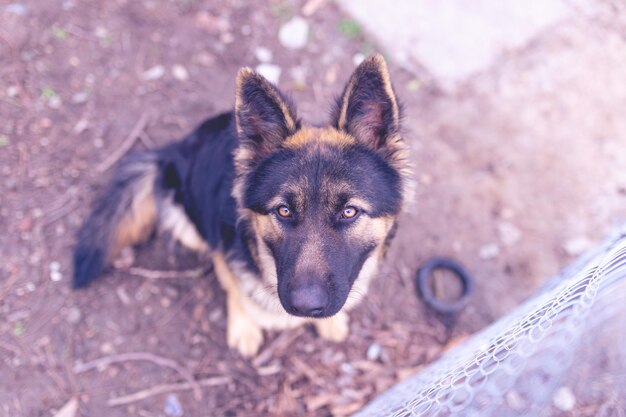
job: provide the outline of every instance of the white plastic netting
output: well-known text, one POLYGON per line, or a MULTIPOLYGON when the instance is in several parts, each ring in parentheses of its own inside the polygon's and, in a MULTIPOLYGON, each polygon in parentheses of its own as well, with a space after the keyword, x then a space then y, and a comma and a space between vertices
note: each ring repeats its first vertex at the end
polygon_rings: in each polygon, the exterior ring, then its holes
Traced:
POLYGON ((552 280, 535 295, 509 314, 447 353, 417 375, 396 385, 378 397, 353 417, 458 416, 504 417, 511 416, 543 416, 560 415, 564 412, 575 413, 565 415, 626 416, 626 226, 620 231, 580 259, 552 280))

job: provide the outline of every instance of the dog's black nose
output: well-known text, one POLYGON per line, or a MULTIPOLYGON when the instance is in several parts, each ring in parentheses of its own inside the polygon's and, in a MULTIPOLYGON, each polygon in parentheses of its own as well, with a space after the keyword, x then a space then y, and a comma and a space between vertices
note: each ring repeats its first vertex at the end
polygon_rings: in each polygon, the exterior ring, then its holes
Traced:
POLYGON ((312 317, 319 317, 323 315, 324 310, 328 303, 328 294, 320 285, 308 285, 294 289, 293 289, 290 295, 290 303, 294 314, 301 316, 312 317))

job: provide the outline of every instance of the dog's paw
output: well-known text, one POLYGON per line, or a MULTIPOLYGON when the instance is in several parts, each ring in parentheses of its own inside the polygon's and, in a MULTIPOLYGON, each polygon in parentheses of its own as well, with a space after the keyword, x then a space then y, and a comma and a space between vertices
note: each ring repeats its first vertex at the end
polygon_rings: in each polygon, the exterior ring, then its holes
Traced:
POLYGON ((319 335, 323 338, 331 341, 340 342, 345 340, 349 333, 349 316, 344 312, 340 312, 332 317, 325 319, 315 321, 315 326, 319 335))
POLYGON ((245 317, 238 317, 236 318, 229 318, 227 330, 227 342, 228 346, 239 351, 241 355, 247 358, 254 356, 259 350, 263 341, 263 333, 261 328, 255 323, 245 317))

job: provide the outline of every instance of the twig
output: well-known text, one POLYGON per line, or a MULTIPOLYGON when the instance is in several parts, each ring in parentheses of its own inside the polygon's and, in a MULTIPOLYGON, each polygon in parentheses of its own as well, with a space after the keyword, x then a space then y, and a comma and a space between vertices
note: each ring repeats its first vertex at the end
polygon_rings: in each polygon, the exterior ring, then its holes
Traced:
POLYGON ((13 100, 2 97, 0 100, 1 101, 13 106, 19 109, 24 109, 24 106, 21 104, 14 101, 13 100))
POLYGON ((315 383, 320 380, 318 374, 307 364, 296 356, 294 355, 290 360, 293 366, 297 369, 299 373, 304 374, 308 378, 311 383, 315 383))
POLYGON ((13 353, 16 355, 20 355, 22 353, 19 348, 16 347, 1 340, 0 341, 0 348, 4 349, 13 353))
POLYGON ((163 271, 159 270, 152 270, 136 267, 132 267, 128 269, 128 273, 132 275, 138 276, 149 279, 167 279, 190 278, 199 278, 203 276, 206 272, 204 268, 199 268, 188 270, 183 270, 179 271, 175 270, 167 270, 163 271))
POLYGON ((154 142, 145 131, 142 131, 139 135, 139 139, 148 149, 152 149, 156 147, 156 145, 154 142))
POLYGON ((44 228, 60 220, 74 211, 79 207, 77 200, 72 200, 68 202, 68 203, 57 209, 48 213, 42 222, 41 227, 44 228))
POLYGON ((9 276, 9 277, 2 287, 0 287, 0 300, 6 299, 5 298, 6 294, 10 291, 13 285, 18 282, 20 278, 20 274, 14 274, 9 276))
MULTIPOLYGON (((165 384, 159 385, 127 395, 110 399, 106 404, 110 406, 115 406, 124 405, 154 396, 173 391, 181 391, 194 388, 190 383, 186 382, 181 383, 165 384)), ((201 379, 194 382, 203 387, 216 386, 223 385, 231 382, 231 378, 227 376, 220 376, 201 379)))
POLYGON ((252 363, 254 367, 258 368, 262 366, 270 360, 273 355, 276 351, 281 350, 287 347, 298 337, 299 337, 302 331, 302 327, 288 332, 283 332, 275 339, 254 359, 252 363))
POLYGON ((166 358, 147 352, 129 352, 100 358, 86 363, 76 363, 73 370, 75 374, 82 373, 95 368, 102 368, 110 365, 114 363, 129 361, 148 361, 158 365, 170 368, 176 371, 187 380, 190 387, 193 388, 195 397, 199 400, 202 394, 198 383, 194 378, 191 372, 172 359, 166 358))
POLYGON ((148 123, 150 118, 149 114, 147 112, 142 114, 130 133, 125 139, 117 150, 109 155, 101 164, 97 166, 96 170, 101 173, 105 172, 110 168, 130 150, 148 123))

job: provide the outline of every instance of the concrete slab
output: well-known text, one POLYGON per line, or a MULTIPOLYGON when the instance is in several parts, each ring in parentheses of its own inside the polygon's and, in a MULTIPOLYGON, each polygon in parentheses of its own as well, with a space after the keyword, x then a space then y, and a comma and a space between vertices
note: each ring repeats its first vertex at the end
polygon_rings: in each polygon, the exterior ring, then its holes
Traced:
POLYGON ((524 45, 544 29, 570 17, 575 10, 564 0, 530 0, 522 2, 515 0, 449 0, 445 1, 431 0, 398 0, 391 2, 383 0, 338 0, 339 5, 361 23, 371 36, 377 39, 383 48, 404 66, 412 70, 425 69, 440 86, 450 89, 463 82, 467 77, 491 66, 497 58, 507 51, 524 45))

